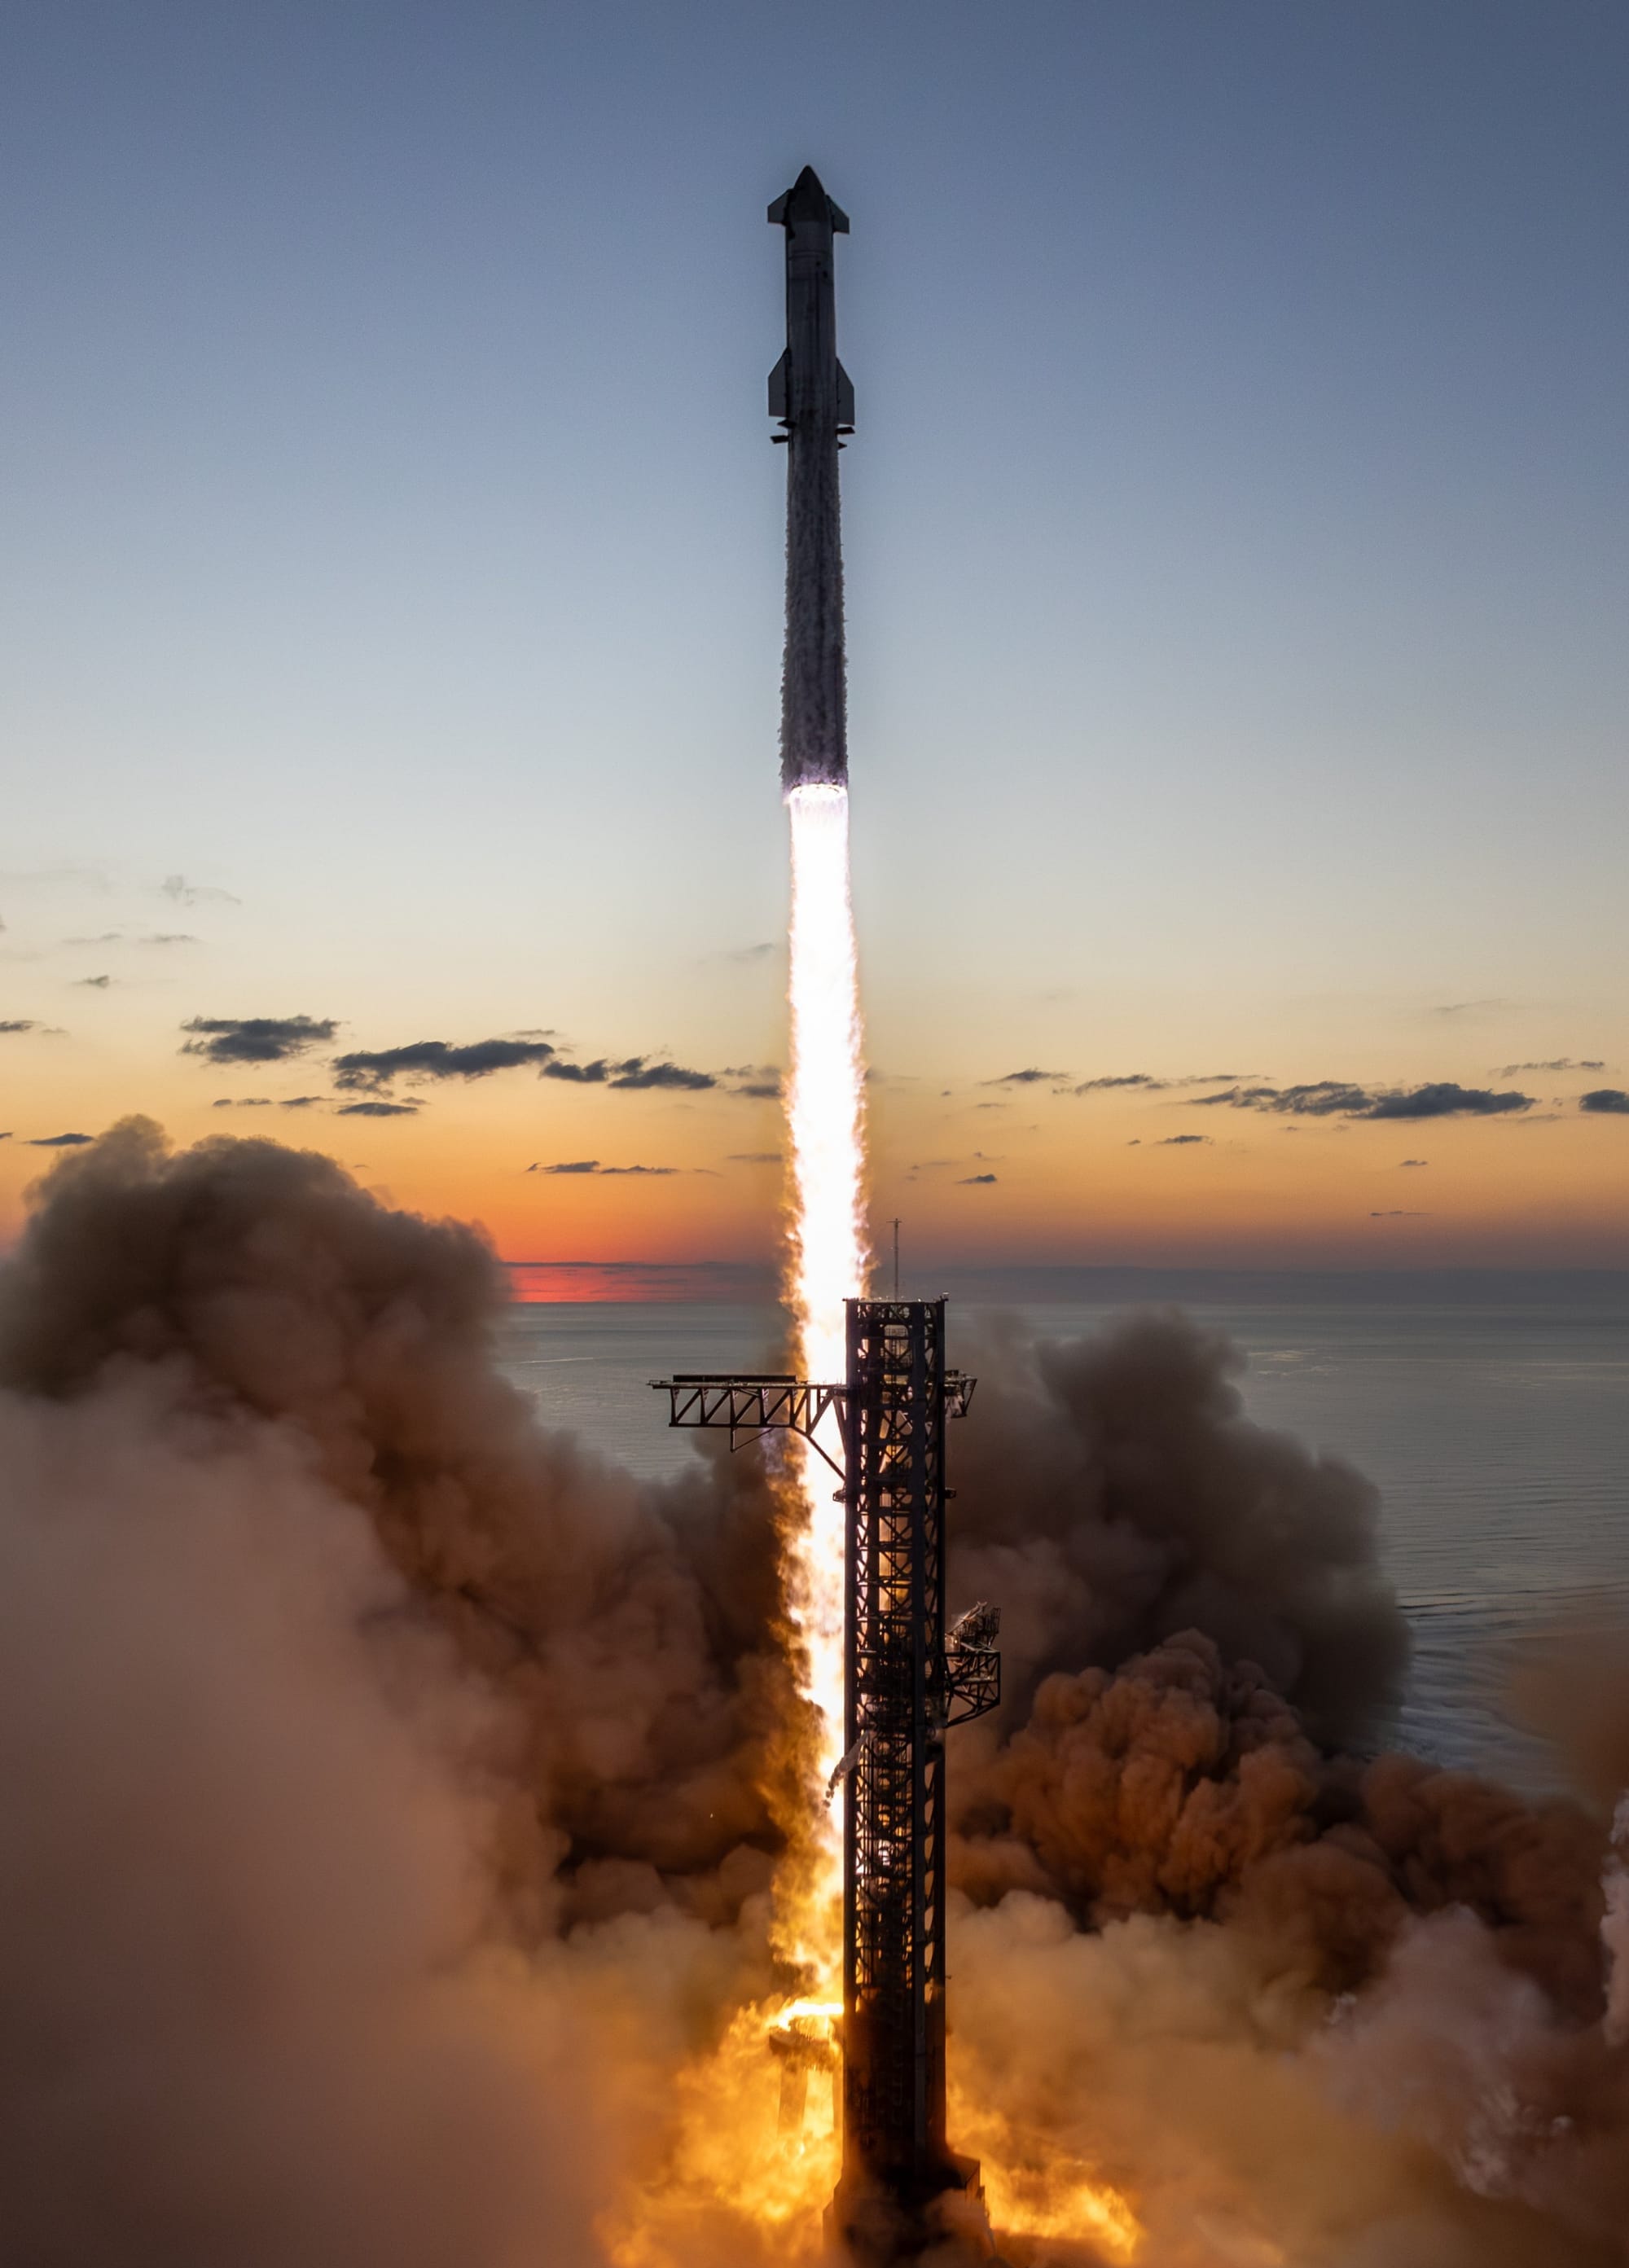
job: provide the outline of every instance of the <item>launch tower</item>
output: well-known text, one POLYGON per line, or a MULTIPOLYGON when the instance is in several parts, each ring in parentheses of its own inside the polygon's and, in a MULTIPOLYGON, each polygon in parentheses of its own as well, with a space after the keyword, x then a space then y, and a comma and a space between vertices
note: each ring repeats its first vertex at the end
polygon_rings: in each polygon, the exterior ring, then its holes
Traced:
POLYGON ((946 1420, 965 1414, 975 1382, 945 1366, 945 1300, 848 1300, 846 1378, 842 1384, 806 1382, 786 1374, 681 1374, 655 1383, 670 1396, 670 1424, 724 1428, 734 1447, 770 1430, 795 1431, 829 1456, 817 1434, 829 1413, 841 1436, 846 1513, 845 1751, 835 1778, 846 1785, 844 1861, 843 2176, 832 2207, 836 2229, 863 2258, 878 2241, 895 2258, 928 2234, 930 2205, 946 2192, 977 2186, 977 2168, 950 2153, 946 2131, 944 1732, 994 1707, 1000 1697, 996 1609, 980 1603, 947 1631, 944 1616, 946 1420))

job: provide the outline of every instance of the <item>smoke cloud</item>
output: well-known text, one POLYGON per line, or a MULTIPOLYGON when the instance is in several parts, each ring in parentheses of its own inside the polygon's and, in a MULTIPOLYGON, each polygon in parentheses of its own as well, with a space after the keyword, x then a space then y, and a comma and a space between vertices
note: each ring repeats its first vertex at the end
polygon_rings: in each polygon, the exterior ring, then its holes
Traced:
MULTIPOLYGON (((503 1271, 474 1231, 386 1209, 321 1156, 220 1137, 178 1154, 134 1121, 57 1163, 0 1288, 0 2221, 16 2268, 757 2268, 819 2257, 818 2215, 788 2220, 773 2067, 749 2012, 784 1986, 765 1948, 794 1705, 771 1480, 753 1459, 700 1457, 679 1482, 650 1486, 544 1429, 495 1365, 503 1271)), ((956 1348, 982 1382, 956 1440, 951 1604, 1002 1603, 1006 1697, 1000 1716, 954 1735, 953 2136, 980 2156, 1011 2261, 1205 2268, 1275 2261, 1339 2268, 1607 2268, 1629 2215, 1624 1865, 1610 1817, 1629 1766, 1629 1674, 1563 1647, 1530 1710, 1577 1758, 1581 1800, 1540 1803, 1379 1749, 1405 1664, 1404 1627, 1376 1565, 1376 1493, 1354 1470, 1247 1420, 1227 1343, 1172 1314, 1058 1345, 1004 1326, 956 1348)))

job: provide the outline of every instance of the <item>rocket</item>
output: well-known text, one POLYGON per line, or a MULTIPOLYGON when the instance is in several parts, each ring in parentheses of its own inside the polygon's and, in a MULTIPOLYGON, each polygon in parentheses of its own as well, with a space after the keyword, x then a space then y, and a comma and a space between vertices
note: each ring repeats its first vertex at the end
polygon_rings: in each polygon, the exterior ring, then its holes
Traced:
POLYGON ((769 379, 769 413, 784 429, 773 438, 787 448, 786 625, 783 681, 782 782, 785 793, 810 784, 845 787, 847 779, 844 657, 838 461, 841 437, 853 431, 855 395, 836 352, 834 235, 849 232, 848 217, 828 195, 812 167, 805 167, 792 188, 769 207, 768 220, 785 231, 786 349, 769 379))

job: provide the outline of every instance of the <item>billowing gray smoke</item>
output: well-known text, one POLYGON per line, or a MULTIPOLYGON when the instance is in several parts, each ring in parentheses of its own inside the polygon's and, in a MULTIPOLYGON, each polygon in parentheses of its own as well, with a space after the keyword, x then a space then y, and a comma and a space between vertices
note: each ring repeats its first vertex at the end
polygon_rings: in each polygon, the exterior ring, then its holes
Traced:
MULTIPOLYGON (((747 1460, 703 1462, 674 1486, 646 1487, 537 1425, 493 1362, 502 1272, 471 1231, 387 1210, 322 1158, 224 1139, 176 1155, 135 1122, 56 1167, 0 1288, 0 2218, 8 2268, 606 2267, 621 2199, 664 2181, 679 2076, 770 1978, 764 1906, 789 1697, 770 1489, 747 1460)), ((1145 2221, 1150 2268, 1292 2259, 1298 2268, 1589 2268, 1624 2257, 1626 2060, 1602 2023, 1604 1812, 1540 1805, 1403 1759, 1343 1755, 1380 1724, 1403 1663, 1401 1625, 1375 1572, 1372 1491, 1240 1417, 1221 1344, 1169 1317, 1059 1349, 1007 1336, 977 1351, 980 1397, 957 1439, 955 1588, 1005 1606, 1008 1712, 952 1756, 962 1903, 954 1926, 957 2134, 1022 2183, 1065 2163, 1120 2184, 1145 2221)), ((802 2257, 790 2235, 716 2205, 674 2223, 649 2268, 802 2257)), ((1593 1713, 1592 1768, 1624 1751, 1593 1713)))
POLYGON ((541 1896, 564 1852, 577 1902, 648 1903, 669 1892, 720 1918, 764 1875, 771 1837, 759 1790, 780 1689, 774 1530, 761 1476, 744 1460, 656 1491, 535 1425, 530 1403, 498 1373, 492 1335, 506 1294, 501 1268, 477 1235, 372 1203, 330 1160, 267 1142, 218 1139, 172 1157, 151 1125, 130 1121, 57 1173, 0 1292, 0 1385, 61 1403, 143 1376, 180 1412, 262 1420, 372 1526, 387 1559, 461 1663, 507 1701, 491 1763, 515 1793, 505 1808, 505 1883, 523 1899, 541 1896))

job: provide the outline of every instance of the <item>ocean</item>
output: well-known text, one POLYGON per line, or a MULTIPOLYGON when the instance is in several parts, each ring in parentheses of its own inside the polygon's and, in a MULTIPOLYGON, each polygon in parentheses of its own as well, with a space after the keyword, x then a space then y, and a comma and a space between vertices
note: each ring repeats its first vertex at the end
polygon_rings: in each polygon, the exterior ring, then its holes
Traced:
MULTIPOLYGON (((1629 1628, 1629 1278, 1615 1275, 1376 1278, 1031 1270, 951 1272, 930 1288, 951 1292, 953 1322, 1000 1308, 1043 1335, 1074 1336, 1136 1307, 1180 1305, 1235 1341, 1248 1362, 1240 1387, 1250 1417, 1346 1458, 1378 1484, 1382 1495, 1382 1555, 1413 1633, 1412 1668, 1394 1739, 1441 1763, 1494 1772, 1531 1791, 1553 1784, 1556 1767, 1543 1745, 1512 1721, 1505 1702, 1511 1670, 1525 1653, 1583 1624, 1629 1628)), ((774 1367, 781 1313, 754 1280, 724 1287, 756 1296, 564 1300, 515 1305, 505 1323, 504 1365, 550 1425, 570 1428, 643 1476, 669 1474, 694 1453, 689 1436, 666 1428, 666 1406, 647 1382, 668 1371, 774 1367)), ((685 1271, 667 1281, 668 1292, 706 1291, 706 1271, 685 1271)))

